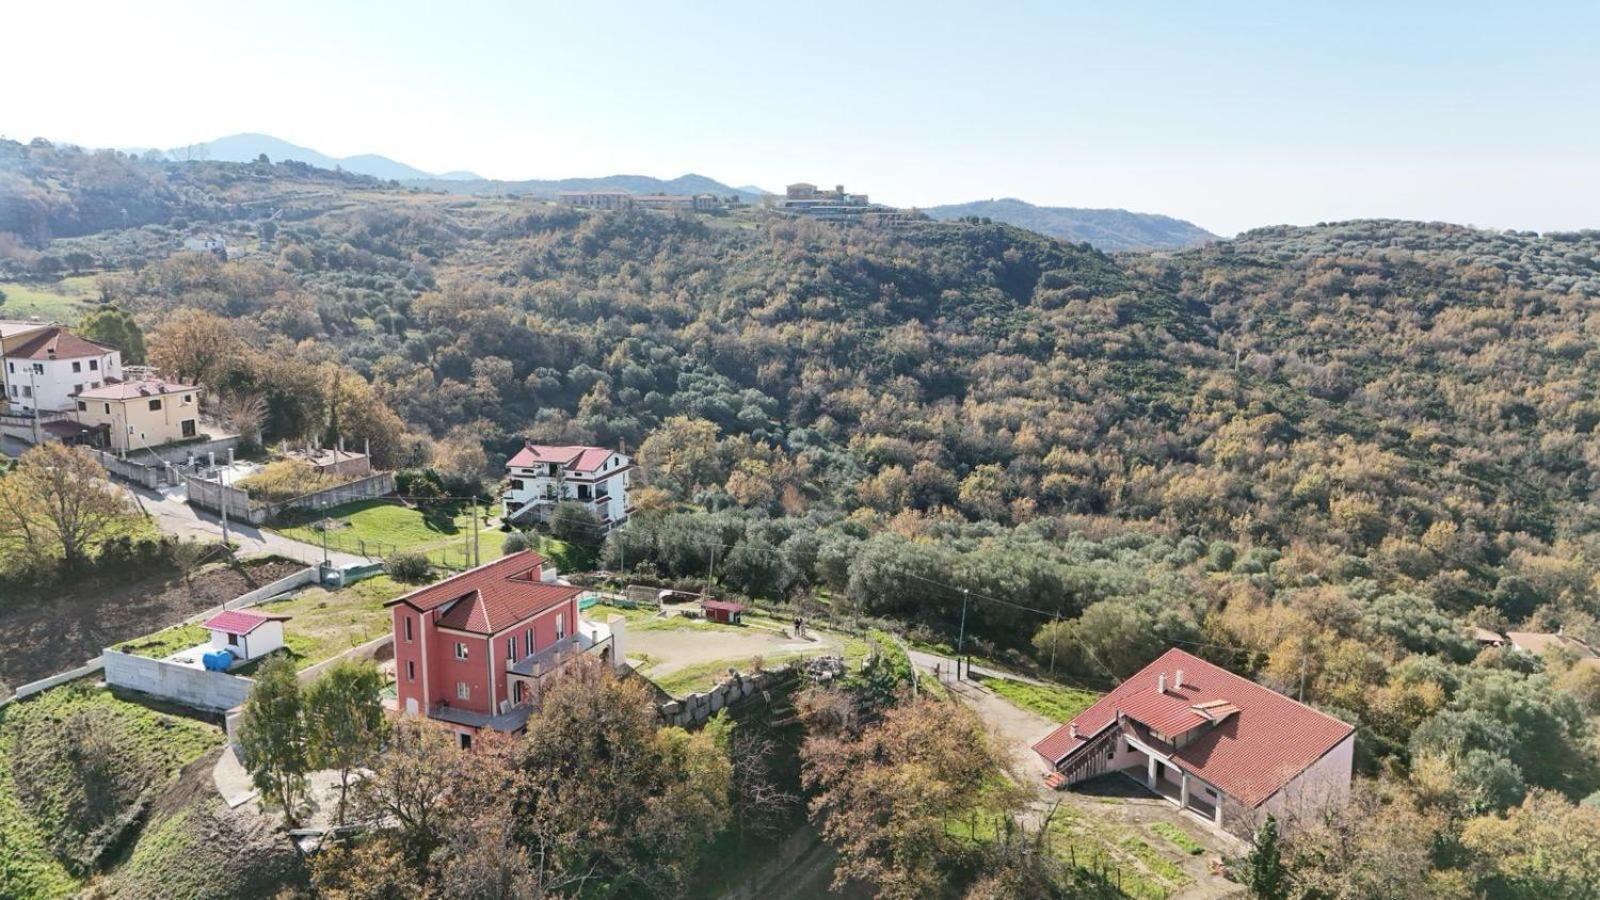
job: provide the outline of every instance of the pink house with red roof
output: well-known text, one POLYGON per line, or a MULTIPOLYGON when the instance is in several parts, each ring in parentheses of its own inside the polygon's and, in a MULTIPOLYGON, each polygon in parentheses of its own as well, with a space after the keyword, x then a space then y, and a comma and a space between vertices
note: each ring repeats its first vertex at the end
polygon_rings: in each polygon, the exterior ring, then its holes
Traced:
POLYGON ((1183 651, 1173 648, 1032 747, 1053 771, 1047 780, 1061 788, 1107 773, 1123 772, 1182 808, 1238 833, 1252 829, 1269 813, 1287 824, 1348 801, 1353 767, 1354 727, 1183 651))
POLYGON ((595 513, 606 530, 625 521, 632 510, 626 499, 632 471, 631 460, 623 453, 590 446, 560 446, 528 444, 507 462, 507 484, 503 497, 504 515, 507 522, 544 522, 559 502, 583 503, 595 513))
POLYGON ((536 682, 583 653, 592 653, 611 663, 621 662, 619 621, 604 626, 581 619, 577 600, 584 589, 546 580, 541 556, 524 550, 389 601, 393 623, 398 705, 403 714, 424 715, 449 727, 468 745, 473 734, 484 728, 516 733, 525 729, 536 682))

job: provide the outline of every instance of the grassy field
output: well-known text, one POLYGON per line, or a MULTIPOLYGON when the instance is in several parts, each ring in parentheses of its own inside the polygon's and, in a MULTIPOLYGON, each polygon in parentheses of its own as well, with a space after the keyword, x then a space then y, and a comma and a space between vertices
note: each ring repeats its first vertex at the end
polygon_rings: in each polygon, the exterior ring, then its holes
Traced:
POLYGON ((982 684, 1015 705, 1056 721, 1065 721, 1074 717, 1097 701, 1100 695, 1093 692, 1056 685, 1036 685, 1008 679, 986 678, 982 684))
POLYGON ((148 773, 158 783, 169 782, 183 766, 224 742, 221 728, 121 699, 108 691, 77 682, 0 709, 0 896, 11 898, 54 898, 74 895, 83 883, 53 853, 50 818, 61 818, 56 827, 70 827, 72 811, 78 808, 67 799, 87 790, 81 780, 73 784, 73 751, 67 746, 39 745, 67 737, 61 724, 79 716, 93 716, 102 738, 116 741, 118 763, 128 772, 148 773), (30 804, 19 794, 13 768, 21 758, 18 741, 26 743, 29 759, 56 760, 55 764, 32 772, 46 771, 55 782, 45 785, 31 784, 34 794, 48 799, 30 804))
MULTIPOLYGON (((267 614, 291 616, 284 626, 286 648, 298 669, 303 669, 387 633, 392 620, 382 604, 413 589, 380 575, 334 591, 318 587, 307 588, 289 598, 262 604, 251 609, 267 614)), ((116 649, 152 658, 162 658, 206 641, 209 633, 198 624, 176 626, 125 642, 116 649)), ((260 665, 258 660, 231 670, 233 674, 248 676, 260 665)))
POLYGON ((67 324, 74 324, 93 308, 99 296, 95 275, 67 276, 56 282, 0 282, 0 290, 6 298, 0 304, 0 319, 25 319, 35 318, 67 324))
POLYGON ((116 646, 117 650, 139 656, 157 659, 163 659, 173 654, 197 645, 208 640, 209 632, 198 624, 188 624, 170 627, 146 636, 128 641, 116 646))
MULTIPOLYGON (((378 499, 359 502, 329 509, 315 520, 275 528, 284 536, 318 546, 322 546, 324 535, 318 526, 326 517, 341 524, 326 533, 329 548, 375 557, 391 555, 396 552, 421 552, 438 565, 460 567, 464 564, 472 525, 470 508, 444 508, 426 511, 408 507, 396 501, 378 499)), ((502 556, 503 534, 480 524, 478 552, 482 562, 487 563, 502 556)))
MULTIPOLYGON (((382 604, 413 589, 380 575, 335 591, 318 587, 305 589, 291 598, 262 604, 254 609, 265 614, 292 616, 284 625, 285 645, 298 670, 306 668, 389 632, 391 628, 391 617, 382 604)), ((254 662, 234 670, 235 674, 248 675, 259 663, 254 662)))
POLYGON ((1109 885, 1113 885, 1125 896, 1142 900, 1164 900, 1193 883, 1192 879, 1174 862, 1128 828, 1109 821, 1088 817, 1064 805, 1058 809, 1047 837, 1050 848, 1057 857, 1074 865, 1100 874, 1109 885))

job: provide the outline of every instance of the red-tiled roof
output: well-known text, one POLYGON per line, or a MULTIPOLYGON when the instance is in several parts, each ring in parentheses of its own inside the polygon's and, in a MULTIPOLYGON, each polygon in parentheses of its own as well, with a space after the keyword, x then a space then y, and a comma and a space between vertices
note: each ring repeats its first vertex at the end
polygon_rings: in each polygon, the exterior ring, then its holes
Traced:
POLYGON ((1170 756, 1173 763, 1251 807, 1258 806, 1353 732, 1352 726, 1183 651, 1173 648, 1109 693, 1071 721, 1035 744, 1033 750, 1054 766, 1123 715, 1150 730, 1174 737, 1203 724, 1209 729, 1170 756), (1167 691, 1157 690, 1163 673, 1167 680, 1167 691), (1175 687, 1178 670, 1183 672, 1181 687, 1175 687), (1196 708, 1221 700, 1224 706, 1196 708), (1079 737, 1071 734, 1074 724, 1079 737))
POLYGON ((584 589, 573 586, 541 583, 537 576, 544 559, 532 551, 522 551, 390 601, 387 606, 404 603, 420 611, 431 611, 448 605, 438 620, 439 626, 484 634, 494 634, 577 596, 584 589))
POLYGON ((555 463, 578 472, 591 472, 597 470, 613 452, 603 448, 588 446, 559 446, 528 444, 510 459, 506 465, 513 467, 527 467, 544 463, 555 463))
POLYGON ((706 600, 701 603, 702 609, 732 612, 735 613, 744 611, 746 607, 738 602, 714 600, 706 600))
POLYGON ((289 616, 269 615, 243 610, 233 610, 222 612, 208 619, 202 626, 207 629, 237 635, 247 635, 262 625, 270 621, 286 621, 289 616))
POLYGON ((9 358, 43 361, 53 359, 70 359, 102 356, 113 351, 112 349, 84 339, 63 328, 50 326, 28 336, 4 354, 9 358))
POLYGON ((76 396, 81 399, 100 400, 124 400, 196 391, 196 386, 158 379, 144 379, 142 380, 109 382, 97 388, 86 389, 76 396))

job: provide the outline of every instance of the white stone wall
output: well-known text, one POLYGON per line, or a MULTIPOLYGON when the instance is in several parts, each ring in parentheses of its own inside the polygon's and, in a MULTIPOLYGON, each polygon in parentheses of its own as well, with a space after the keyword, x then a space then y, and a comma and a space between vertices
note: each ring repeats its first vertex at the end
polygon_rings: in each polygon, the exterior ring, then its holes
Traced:
POLYGON ((107 685, 149 694, 203 710, 223 712, 243 703, 255 683, 251 679, 138 656, 107 648, 101 656, 107 685))

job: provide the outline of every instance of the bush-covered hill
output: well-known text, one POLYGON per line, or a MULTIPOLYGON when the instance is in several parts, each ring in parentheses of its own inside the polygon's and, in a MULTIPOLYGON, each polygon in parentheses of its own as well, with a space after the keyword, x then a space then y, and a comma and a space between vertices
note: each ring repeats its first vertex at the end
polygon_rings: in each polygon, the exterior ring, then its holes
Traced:
POLYGON ((1106 252, 1185 249, 1218 240, 1217 236, 1189 222, 1164 215, 1132 212, 1121 209, 1097 209, 1066 207, 1041 207, 1011 197, 931 207, 924 211, 934 219, 946 221, 975 217, 1017 226, 1071 242, 1086 242, 1106 252))
POLYGON ((758 210, 715 216, 580 212, 529 199, 427 194, 280 165, 167 165, 10 145, 0 170, 0 206, 41 193, 50 201, 0 225, 0 265, 8 279, 48 279, 45 258, 84 253, 100 270, 99 293, 138 318, 155 364, 207 385, 218 409, 259 427, 264 440, 369 439, 380 465, 435 468, 456 486, 494 477, 521 441, 623 443, 640 461, 634 523, 605 547, 607 564, 666 579, 714 576, 729 591, 916 623, 931 641, 955 636, 965 589, 978 607, 966 636, 985 650, 1103 685, 1177 642, 1360 724, 1361 770, 1386 776, 1342 827, 1341 856, 1307 853, 1305 875, 1381 871, 1409 886, 1366 893, 1433 896, 1440 884, 1404 881, 1476 860, 1478 885, 1514 878, 1533 814, 1497 820, 1535 787, 1578 799, 1600 787, 1600 670, 1558 653, 1542 658, 1474 647, 1464 625, 1562 630, 1600 645, 1600 545, 1596 536, 1600 232, 1543 236, 1389 220, 1262 230, 1185 252, 1112 256, 1013 227, 968 221, 873 229, 769 217, 758 210), (238 258, 177 252, 182 234, 199 223, 226 234, 238 258), (140 214, 124 225, 106 212, 123 200, 140 214), (1411 855, 1392 866, 1370 855, 1390 846, 1411 855))

